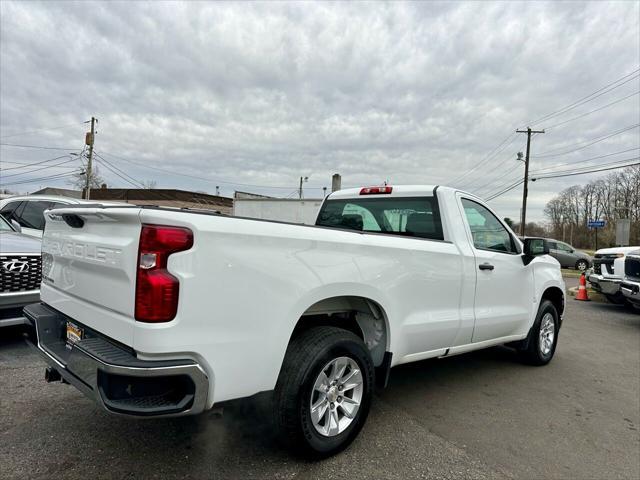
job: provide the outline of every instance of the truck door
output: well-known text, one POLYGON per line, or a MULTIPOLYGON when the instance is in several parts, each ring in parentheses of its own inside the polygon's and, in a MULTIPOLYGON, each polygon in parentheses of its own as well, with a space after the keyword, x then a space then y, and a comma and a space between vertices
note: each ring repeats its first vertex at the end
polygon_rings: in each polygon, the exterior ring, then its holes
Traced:
POLYGON ((490 210, 478 202, 469 198, 460 197, 461 206, 475 257, 476 269, 476 289, 474 309, 475 323, 472 341, 475 343, 520 333, 527 328, 534 303, 533 270, 523 264, 520 249, 512 235, 490 210))

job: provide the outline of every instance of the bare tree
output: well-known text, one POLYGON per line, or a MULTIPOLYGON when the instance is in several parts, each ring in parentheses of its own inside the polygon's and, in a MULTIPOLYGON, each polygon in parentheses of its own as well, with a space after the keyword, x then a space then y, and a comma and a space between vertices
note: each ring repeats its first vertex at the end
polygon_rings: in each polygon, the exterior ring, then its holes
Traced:
MULTIPOLYGON (((72 174, 72 176, 69 181, 69 183, 79 190, 83 190, 86 185, 86 168, 83 167, 78 170, 72 174)), ((95 189, 99 188, 106 183, 104 179, 100 173, 97 165, 93 165, 92 170, 90 181, 90 188, 95 189)))
POLYGON ((587 226, 588 220, 606 220, 606 227, 598 232, 599 245, 615 245, 615 226, 618 219, 628 217, 631 221, 631 235, 630 242, 637 245, 640 241, 640 166, 633 166, 611 174, 604 178, 590 182, 585 185, 575 185, 564 190, 546 204, 544 212, 549 221, 550 234, 556 238, 561 238, 563 233, 568 230, 570 234, 570 241, 576 246, 582 248, 593 248, 595 234, 587 226))

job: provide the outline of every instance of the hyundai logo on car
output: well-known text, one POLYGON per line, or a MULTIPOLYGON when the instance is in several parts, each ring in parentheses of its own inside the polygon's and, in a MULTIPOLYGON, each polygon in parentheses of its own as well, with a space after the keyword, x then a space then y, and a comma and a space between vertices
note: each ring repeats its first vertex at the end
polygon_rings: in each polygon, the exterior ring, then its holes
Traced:
POLYGON ((12 260, 3 263, 2 268, 6 271, 12 273, 23 273, 29 271, 29 265, 27 261, 16 260, 12 260))

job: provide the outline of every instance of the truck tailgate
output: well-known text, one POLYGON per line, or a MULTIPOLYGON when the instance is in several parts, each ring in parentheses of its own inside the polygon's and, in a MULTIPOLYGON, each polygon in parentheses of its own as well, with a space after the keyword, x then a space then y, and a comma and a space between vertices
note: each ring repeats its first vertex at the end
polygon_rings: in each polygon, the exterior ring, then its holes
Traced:
POLYGON ((123 206, 102 208, 67 208, 48 211, 45 215, 47 221, 42 243, 43 259, 43 282, 41 288, 41 300, 69 317, 110 337, 127 345, 133 344, 136 273, 139 240, 141 228, 140 208, 123 206))

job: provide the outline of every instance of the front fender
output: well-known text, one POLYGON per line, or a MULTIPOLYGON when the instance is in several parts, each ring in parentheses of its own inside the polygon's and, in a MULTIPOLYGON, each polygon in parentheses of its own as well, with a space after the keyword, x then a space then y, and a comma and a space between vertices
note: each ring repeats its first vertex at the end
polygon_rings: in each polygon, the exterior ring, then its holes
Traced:
MULTIPOLYGON (((560 265, 557 260, 549 256, 542 256, 534 259, 531 264, 534 270, 534 304, 536 307, 531 318, 530 327, 532 326, 541 302, 546 291, 551 288, 558 288, 562 293, 563 299, 566 299, 566 286, 560 269, 560 265)), ((563 308, 561 315, 565 312, 563 308)))

